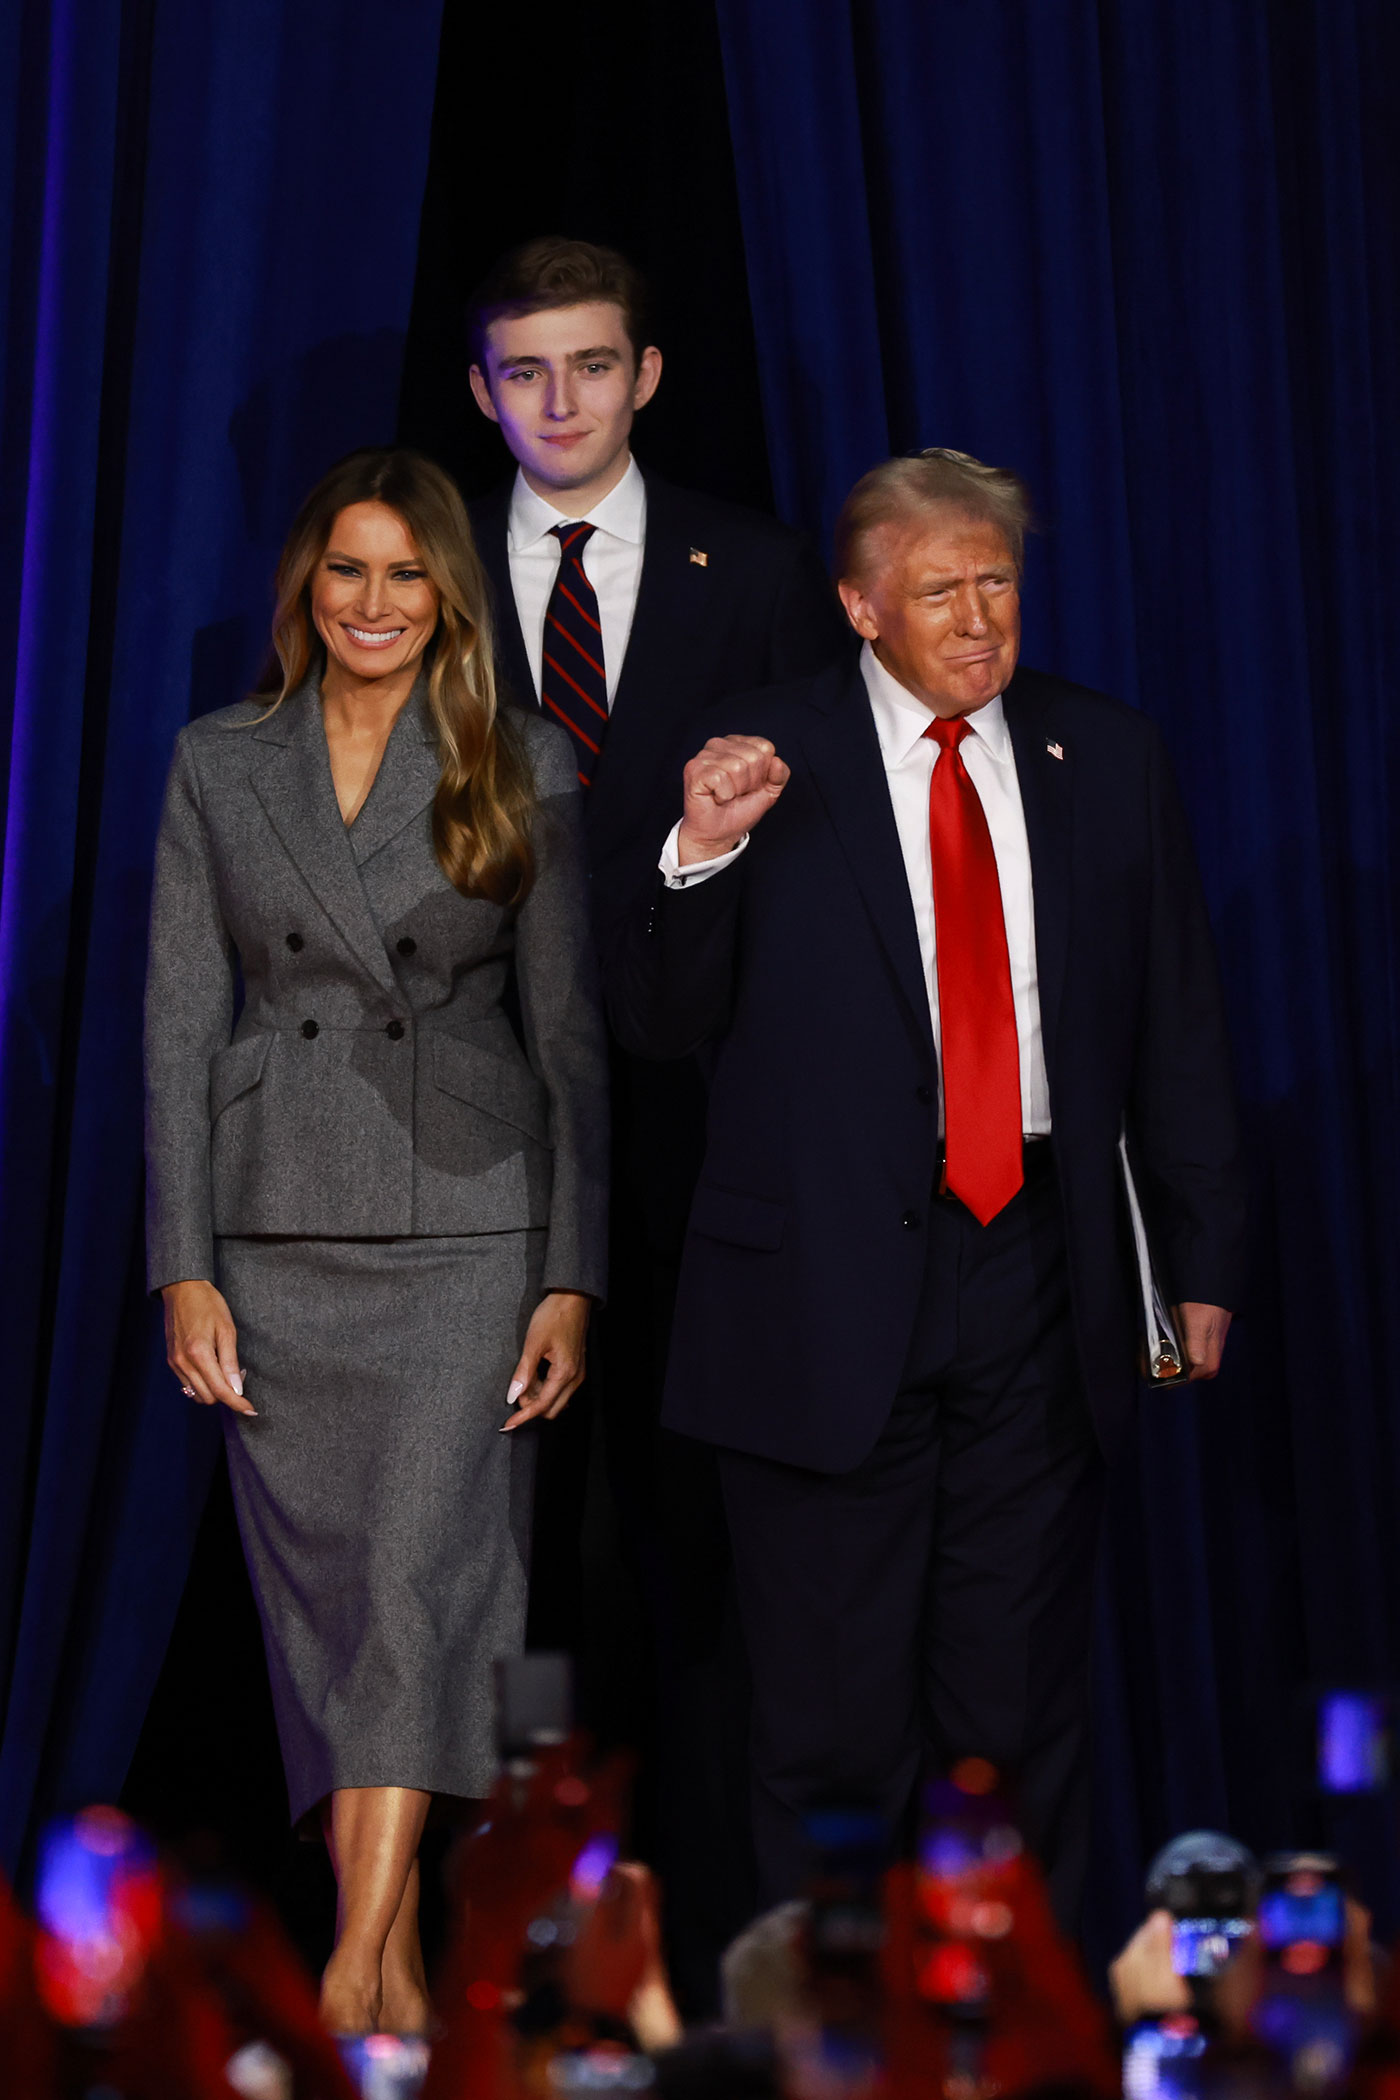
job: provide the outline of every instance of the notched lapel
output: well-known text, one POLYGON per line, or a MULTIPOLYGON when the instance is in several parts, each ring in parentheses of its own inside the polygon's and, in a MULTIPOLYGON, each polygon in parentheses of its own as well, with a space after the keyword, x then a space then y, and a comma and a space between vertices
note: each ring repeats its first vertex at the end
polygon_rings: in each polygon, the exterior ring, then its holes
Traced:
POLYGON ((1056 720, 1054 706, 1030 689, 1019 690, 1014 678, 1005 695, 1004 708, 1014 753, 1031 860, 1038 987, 1042 1032, 1048 1065, 1052 1060, 1071 931, 1072 840, 1075 771, 1073 746, 1056 720))
POLYGON ((676 665, 689 665, 716 602, 716 568, 690 560, 696 532, 669 487, 648 475, 645 545, 636 607, 611 710, 609 728, 588 800, 587 822, 594 841, 612 835, 615 826, 625 832, 643 813, 649 787, 673 761, 676 765, 674 802, 678 814, 680 781, 677 742, 683 720, 693 707, 693 686, 676 675, 676 665))
POLYGON ((251 733, 259 748, 251 768, 251 784, 285 850, 355 956, 385 990, 396 995, 398 990, 378 926, 371 911, 337 802, 315 685, 310 683, 291 695, 278 711, 251 733))
POLYGON ((660 713, 655 704, 657 691, 664 691, 667 669, 684 653, 689 635, 699 631, 714 600, 714 570, 692 560, 693 534, 677 511, 669 489, 648 476, 644 551, 636 605, 612 709, 613 720, 632 712, 634 692, 646 692, 644 711, 650 719, 660 713))
POLYGON ((819 793, 928 1052, 933 1055, 932 1021, 913 905, 876 730, 859 670, 853 673, 828 713, 815 715, 802 743, 819 793))

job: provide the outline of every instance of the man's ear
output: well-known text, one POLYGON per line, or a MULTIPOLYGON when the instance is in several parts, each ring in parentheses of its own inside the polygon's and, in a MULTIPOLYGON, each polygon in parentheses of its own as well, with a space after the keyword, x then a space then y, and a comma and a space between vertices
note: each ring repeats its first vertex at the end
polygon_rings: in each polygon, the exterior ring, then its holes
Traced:
POLYGON ((474 363, 469 370, 469 381, 474 397, 481 412, 495 423, 499 421, 485 376, 480 367, 474 363))
POLYGON ((859 583, 850 579, 840 579, 837 584, 837 590, 850 625, 862 638, 872 642, 878 639, 879 630, 867 599, 859 583))
POLYGON ((662 353, 654 346, 647 346, 639 357, 633 397, 633 409, 638 411, 647 404, 653 396, 660 381, 662 370, 662 353))

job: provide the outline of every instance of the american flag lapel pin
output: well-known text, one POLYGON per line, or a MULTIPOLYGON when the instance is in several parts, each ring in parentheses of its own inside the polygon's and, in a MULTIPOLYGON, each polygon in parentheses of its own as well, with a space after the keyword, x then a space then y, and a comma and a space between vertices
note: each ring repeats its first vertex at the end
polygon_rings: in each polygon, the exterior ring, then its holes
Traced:
POLYGON ((1047 753, 1058 761, 1063 761, 1064 757, 1063 746, 1058 742, 1047 740, 1046 745, 1047 753))
POLYGON ((708 566, 708 552, 692 547, 689 551, 689 560, 693 564, 704 568, 708 566))

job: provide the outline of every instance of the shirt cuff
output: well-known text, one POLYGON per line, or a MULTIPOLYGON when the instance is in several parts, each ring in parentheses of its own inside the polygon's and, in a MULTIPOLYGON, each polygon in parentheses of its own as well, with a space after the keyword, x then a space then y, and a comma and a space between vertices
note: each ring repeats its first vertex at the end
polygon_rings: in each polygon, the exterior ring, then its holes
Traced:
POLYGON ((709 860, 681 866, 678 859, 678 837, 680 826, 679 820, 667 837, 658 864, 667 889, 677 890, 691 887, 717 873, 734 862, 745 849, 749 841, 749 834, 745 833, 732 849, 709 860))

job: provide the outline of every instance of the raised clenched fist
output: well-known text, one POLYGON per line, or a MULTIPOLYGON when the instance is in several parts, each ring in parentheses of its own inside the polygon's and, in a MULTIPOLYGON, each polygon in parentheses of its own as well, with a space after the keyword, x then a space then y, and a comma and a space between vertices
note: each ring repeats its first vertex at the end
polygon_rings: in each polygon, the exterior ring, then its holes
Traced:
POLYGON ((701 752, 686 765, 684 775, 684 812, 678 839, 678 861, 683 866, 715 858, 733 848, 776 802, 789 778, 789 768, 777 755, 772 743, 761 737, 733 735, 709 739, 701 752))

